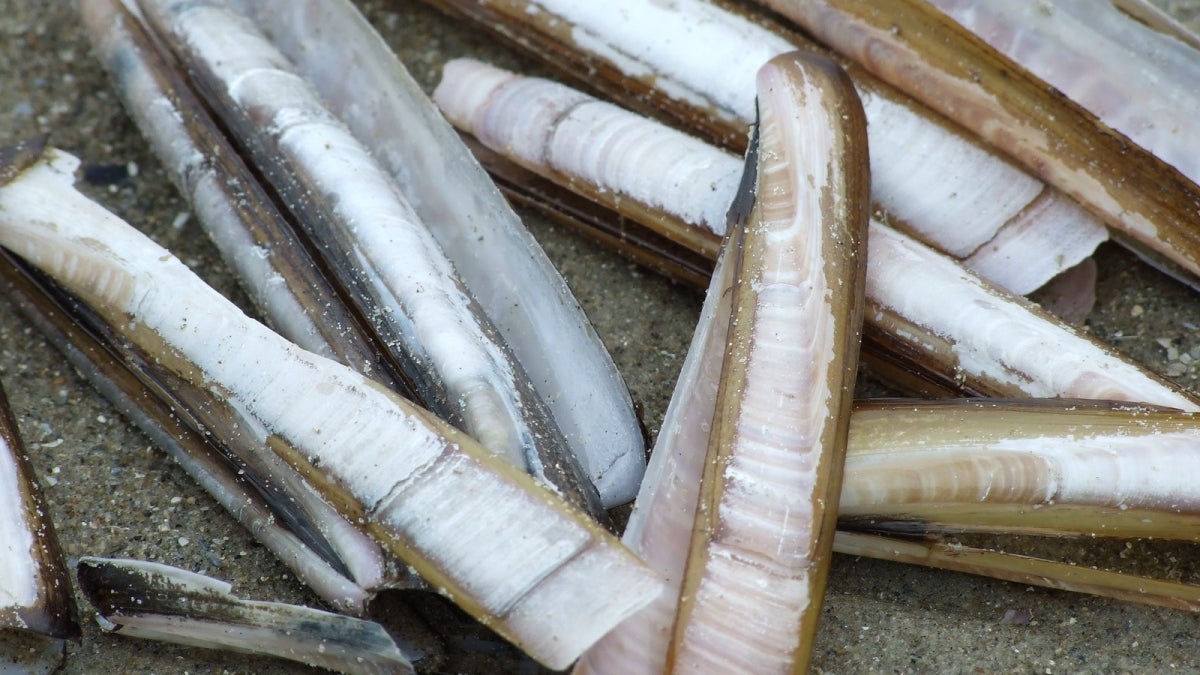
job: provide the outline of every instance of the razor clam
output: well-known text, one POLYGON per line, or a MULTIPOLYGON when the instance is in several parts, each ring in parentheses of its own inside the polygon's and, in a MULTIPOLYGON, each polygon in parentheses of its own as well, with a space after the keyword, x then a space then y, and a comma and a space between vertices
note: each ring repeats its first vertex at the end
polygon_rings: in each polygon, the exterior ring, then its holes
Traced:
MULTIPOLYGON (((280 485, 279 476, 248 469, 246 455, 269 448, 254 448, 249 434, 233 432, 235 419, 215 428, 228 430, 217 435, 200 426, 187 410, 208 408, 209 417, 225 406, 214 396, 194 387, 187 387, 188 398, 181 399, 182 391, 168 389, 164 380, 179 388, 180 381, 154 366, 155 360, 118 337, 119 332, 43 276, 0 250, 0 277, 9 298, 86 379, 143 431, 258 540, 290 568, 296 576, 339 611, 361 615, 384 574, 379 546, 347 524, 338 526, 336 512, 309 495, 311 488, 280 494, 280 485), (338 553, 355 550, 351 542, 357 542, 359 550, 345 559, 338 553), (318 512, 317 523, 306 513, 318 512)), ((250 457, 249 461, 259 465, 265 460, 250 457)), ((391 574, 390 583, 400 583, 391 574)))
MULTIPOLYGON (((1195 398, 1054 318, 982 280, 957 263, 877 221, 872 221, 868 240, 866 341, 873 367, 895 384, 919 391, 952 391, 1000 397, 1060 397, 1145 402, 1187 410, 1200 409, 1195 398)), ((576 95, 543 110, 544 91, 559 92, 561 86, 520 79, 473 62, 451 62, 436 96, 452 121, 480 131, 508 154, 521 153, 523 165, 550 161, 550 149, 560 154, 556 164, 538 170, 552 175, 566 163, 600 165, 604 171, 576 171, 563 184, 586 195, 601 195, 611 203, 618 184, 604 181, 610 176, 620 176, 623 185, 632 186, 663 180, 663 172, 648 168, 637 153, 608 152, 597 158, 597 150, 586 150, 573 139, 605 137, 605 147, 622 142, 610 139, 610 130, 587 126, 599 116, 572 115, 577 121, 561 141, 540 139, 549 132, 546 118, 563 119, 556 110, 584 108, 576 95)), ((651 228, 667 228, 732 201, 736 193, 727 180, 708 180, 707 207, 699 208, 691 192, 664 187, 630 217, 646 217, 651 228)), ((687 152, 679 154, 671 175, 701 175, 713 166, 726 166, 734 159, 722 150, 686 139, 687 152)), ((656 123, 621 115, 616 130, 656 123)), ((641 137, 673 136, 672 131, 641 131, 641 137)), ((709 228, 712 216, 696 219, 690 227, 709 228)), ((708 236, 715 244, 718 234, 712 231, 708 236)))
MULTIPOLYGON (((754 72, 771 57, 807 45, 702 0, 650 3, 628 0, 600 5, 582 0, 430 0, 431 4, 455 14, 470 17, 561 66, 566 62, 603 77, 588 85, 601 87, 612 98, 632 106, 631 92, 648 96, 652 104, 672 108, 681 126, 710 135, 735 148, 744 147, 744 128, 753 120, 754 72)), ((997 233, 1010 226, 1050 230, 1038 238, 1010 240, 1009 257, 1024 261, 1022 265, 991 267, 1002 286, 1024 295, 1089 255, 1106 236, 1103 226, 1072 201, 925 112, 860 69, 850 69, 869 120, 873 199, 886 220, 955 257, 964 258, 990 244, 998 247, 997 233)))
POLYGON ((832 548, 838 496, 861 329, 865 264, 859 244, 865 236, 870 196, 864 115, 850 80, 831 59, 796 52, 771 59, 758 73, 759 139, 748 154, 754 198, 740 235, 725 359, 689 556, 667 666, 675 672, 714 672, 727 669, 756 673, 806 670, 818 623, 832 548))
POLYGON ((76 159, 54 150, 0 189, 0 243, 40 268, 123 331, 127 338, 155 353, 174 375, 238 401, 270 436, 260 439, 299 471, 345 515, 413 567, 439 591, 549 667, 563 668, 611 627, 648 602, 659 589, 659 582, 602 528, 459 431, 345 367, 302 350, 250 319, 201 281, 177 259, 72 188, 76 159))
POLYGON ((1200 188, 1177 170, 1112 129, 1032 73, 982 41, 924 0, 861 1, 759 0, 761 4, 781 13, 833 48, 860 63, 871 72, 966 127, 1078 201, 1112 227, 1196 275, 1200 274, 1200 234, 1194 226, 1196 212, 1200 210, 1200 188))
POLYGON ((1200 586, 1097 569, 1092 567, 937 541, 914 541, 854 532, 838 531, 835 535, 834 550, 839 553, 873 558, 986 576, 1028 586, 1037 586, 1192 612, 1200 612, 1200 586))
POLYGON ((170 173, 173 182, 188 201, 228 265, 237 271, 244 287, 275 330, 308 351, 340 360, 410 397, 414 394, 400 367, 387 361, 387 351, 377 346, 363 322, 346 307, 279 211, 231 144, 219 131, 170 58, 161 52, 139 20, 118 0, 81 0, 80 11, 97 57, 105 64, 129 112, 170 173))
POLYGON ((864 341, 881 343, 875 350, 899 356, 895 364, 910 358, 920 369, 913 369, 915 377, 942 375, 951 379, 925 383, 934 390, 952 390, 965 382, 975 395, 1007 397, 1058 397, 1142 402, 1189 411, 1200 411, 1200 402, 1190 393, 1156 375, 1111 348, 1046 314, 1034 305, 994 287, 948 259, 880 223, 872 222, 869 238, 867 291, 869 300, 864 341))
MULTIPOLYGON (((707 257, 715 257, 716 240, 706 232, 724 235, 724 213, 741 171, 741 161, 730 154, 715 152, 697 139, 560 84, 536 78, 523 77, 468 59, 448 61, 434 98, 450 121, 493 151, 558 184, 578 192, 651 228, 654 232, 707 257), (662 205, 668 201, 683 210, 676 214, 664 212, 662 205)), ((1012 221, 978 249, 958 248, 965 265, 999 286, 1014 281, 1012 269, 1020 269, 1043 281, 1062 271, 1056 262, 1051 269, 1035 270, 1046 259, 1037 256, 1011 260, 1026 245, 1052 251, 1056 245, 1042 241, 1049 235, 1060 241, 1078 231, 1068 226, 1051 234, 1044 224, 1068 222, 1079 209, 1066 200, 1038 198, 1026 206, 1021 218, 1012 221), (1023 240, 1016 248, 1008 244, 1016 237, 1023 240)), ((1018 282, 1012 292, 1027 293, 1037 288, 1018 282)), ((1081 249, 1089 250, 1097 243, 1080 240, 1081 249)), ((937 241, 924 240, 937 248, 937 241)))
MULTIPOLYGON (((62 665, 65 639, 80 637, 80 630, 75 617, 76 609, 62 554, 42 496, 5 395, 0 390, 0 672, 50 673, 62 665)), ((9 178, 0 172, 0 185, 9 178)))
POLYGON ((701 141, 568 87, 542 79, 525 77, 470 59, 457 59, 447 62, 433 99, 450 122, 495 152, 557 184, 575 187, 580 194, 641 222, 672 242, 714 259, 726 230, 725 221, 729 198, 740 181, 744 162, 731 154, 714 153, 701 141), (677 215, 663 211, 660 195, 678 193, 676 202, 688 210, 677 215), (627 167, 645 167, 645 171, 628 171, 627 167), (660 225, 655 219, 669 219, 660 225))
MULTIPOLYGON (((643 481, 622 539, 664 581, 664 589, 650 604, 621 623, 586 652, 576 666, 575 673, 655 674, 664 672, 697 505, 720 381, 729 327, 736 261, 732 259, 743 228, 734 227, 717 262, 696 328, 653 449, 643 481)), ((749 188, 740 191, 730 213, 738 213, 750 195, 749 188)))
MULTIPOLYGON (((575 231, 632 261, 682 285, 698 289, 706 287, 713 272, 714 261, 677 244, 674 237, 659 235, 647 227, 619 216, 614 217, 613 212, 590 199, 577 194, 529 170, 523 168, 464 133, 462 139, 471 152, 490 175, 505 196, 514 204, 534 210, 562 227, 575 231)), ((713 245, 719 245, 719 239, 712 237, 713 245)))
POLYGON ((587 480, 532 385, 397 186, 363 146, 322 104, 318 95, 246 17, 217 2, 163 0, 140 3, 149 23, 188 67, 222 119, 245 146, 265 176, 297 216, 297 221, 386 344, 396 351, 408 377, 432 412, 460 426, 492 451, 600 515, 604 512, 594 486, 587 480))
POLYGON ((296 605, 244 600, 232 595, 232 585, 203 575, 159 563, 85 556, 76 563, 76 577, 86 598, 98 610, 97 620, 104 630, 123 635, 213 649, 272 656, 340 672, 356 674, 415 673, 411 660, 420 656, 410 649, 402 650, 379 624, 296 605))
POLYGON ((645 467, 645 444, 628 391, 608 354, 563 279, 455 133, 367 21, 344 0, 237 0, 236 4, 253 17, 324 98, 334 113, 363 141, 390 172, 521 363, 607 507, 630 501, 636 493, 645 467))
MULTIPOLYGON (((337 359, 393 387, 402 382, 402 372, 380 357, 369 333, 342 303, 231 146, 206 117, 201 104, 165 62, 138 21, 114 0, 83 0, 80 8, 96 50, 106 63, 127 100, 127 106, 170 169, 173 180, 201 215, 211 237, 283 335, 307 350, 337 359)), ((385 579, 384 554, 374 543, 329 507, 265 446, 254 444, 253 435, 235 432, 247 418, 203 390, 189 387, 156 370, 156 362, 119 339, 108 339, 108 346, 70 344, 71 336, 82 340, 115 333, 101 318, 60 307, 62 311, 92 325, 88 331, 74 331, 52 315, 35 317, 63 351, 72 355, 78 368, 177 459, 200 482, 334 607, 357 614, 364 613, 366 599, 380 587, 401 581, 385 579), (216 452, 238 465, 239 478, 204 458, 210 451, 200 439, 175 440, 178 426, 156 409, 147 395, 138 395, 97 360, 111 350, 133 377, 149 378, 153 392, 202 438, 220 441, 216 452), (289 524, 281 530, 266 520, 273 516, 289 524), (246 479, 260 495, 247 495, 246 479)), ((37 298, 29 297, 23 304, 28 314, 37 311, 37 298)), ((58 304, 78 307, 68 298, 58 304)))
POLYGON ((1200 109, 1200 68, 1196 67, 1198 45, 1182 42, 1178 32, 1165 33, 1129 16, 1130 5, 1154 8, 1143 0, 1092 2, 1057 0, 1049 7, 1037 2, 969 3, 958 0, 929 0, 932 5, 1086 109, 1114 129, 1178 169, 1193 182, 1200 182, 1200 130, 1193 112, 1200 109))
POLYGON ((998 531, 1014 533, 1163 538, 1200 542, 1200 494, 1192 487, 1200 467, 1200 418, 1192 414, 1090 402, 1019 402, 954 401, 950 402, 889 402, 859 404, 851 421, 851 435, 839 510, 841 526, 907 533, 931 531, 998 531))

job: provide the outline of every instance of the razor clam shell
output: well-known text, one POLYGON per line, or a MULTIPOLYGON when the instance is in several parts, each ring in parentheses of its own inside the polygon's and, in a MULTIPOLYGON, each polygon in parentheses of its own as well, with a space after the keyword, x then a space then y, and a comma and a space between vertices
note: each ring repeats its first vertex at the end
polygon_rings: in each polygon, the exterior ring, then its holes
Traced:
POLYGON ((608 507, 627 502, 636 494, 645 466, 645 442, 628 392, 609 355, 556 269, 443 118, 370 25, 344 0, 238 0, 236 4, 257 20, 338 115, 389 170, 501 334, 548 405, 559 428, 608 507))
POLYGON ((490 450, 550 485, 601 518, 604 512, 594 487, 588 481, 527 377, 389 175, 370 156, 369 152, 323 105, 316 93, 248 19, 218 2, 165 1, 141 3, 149 21, 194 72, 199 86, 216 104, 220 116, 245 144, 264 174, 285 199, 335 275, 346 286, 383 341, 396 352, 423 403, 440 416, 460 426, 490 450))
MULTIPOLYGON (((1049 396, 1140 401, 1187 410, 1200 408, 1193 397, 1060 321, 984 281, 953 260, 874 220, 868 241, 873 253, 867 259, 867 336, 870 352, 893 360, 926 380, 906 384, 904 375, 891 380, 910 388, 1002 397, 1049 396)), ((473 117, 458 105, 492 98, 490 85, 502 80, 485 67, 458 67, 446 70, 446 77, 481 78, 480 92, 464 83, 446 84, 447 90, 460 95, 441 97, 451 119, 473 117)), ((693 207, 684 201, 686 193, 668 190, 658 193, 657 207, 679 217, 693 207)), ((638 175, 639 163, 620 164, 630 156, 617 153, 605 157, 612 173, 638 175)), ((708 157, 694 152, 691 160, 703 165, 727 162, 730 155, 707 145, 708 157)), ((1031 208, 1053 213, 1062 202, 1038 198, 1031 208)), ((566 186, 573 187, 590 178, 591 174, 580 173, 566 186)), ((729 204, 735 196, 731 190, 716 199, 729 204)), ((601 194, 605 188, 593 186, 584 193, 601 194)), ((1068 215, 1079 211, 1073 204, 1063 207, 1068 215)), ((546 85, 551 90, 559 90, 559 85, 546 85)))
MULTIPOLYGON (((80 630, 75 618, 75 606, 61 551, 42 496, 6 398, 0 390, 0 633, 13 633, 12 641, 28 641, 27 647, 49 638, 53 641, 79 637, 80 630)), ((63 645, 50 642, 44 654, 33 648, 33 658, 26 660, 18 652, 0 651, 0 671, 5 667, 3 659, 10 657, 17 661, 17 667, 35 668, 39 662, 61 660, 63 645)))
POLYGON ((759 142, 748 155, 757 165, 753 208, 743 224, 725 359, 691 547, 667 665, 675 672, 797 672, 807 669, 821 611, 830 560, 862 323, 865 260, 860 246, 867 234, 869 190, 865 116, 850 79, 831 59, 797 52, 772 59, 758 73, 759 142))
POLYGON ((621 540, 664 581, 664 589, 653 602, 618 625, 584 654, 573 671, 578 674, 653 675, 664 672, 695 518, 728 335, 734 273, 737 267, 733 252, 742 236, 742 228, 735 228, 718 259, 697 325, 647 466, 647 471, 621 540))
POLYGON ((414 673, 411 659, 418 655, 409 650, 407 655, 379 624, 297 605, 245 600, 233 596, 231 584, 161 563, 84 556, 76 565, 76 575, 82 591, 99 613, 97 619, 105 630, 124 635, 213 649, 274 656, 343 673, 359 674, 414 673))
MULTIPOLYGON (((681 284, 694 288, 706 288, 714 267, 713 261, 664 237, 633 221, 619 216, 614 219, 612 211, 529 170, 521 167, 467 135, 462 135, 464 143, 510 201, 516 205, 535 210, 562 227, 573 230, 615 251, 639 265, 681 284)), ((719 240, 712 236, 712 245, 720 247, 719 240)))
POLYGON ((841 525, 883 531, 997 531, 1015 533, 1167 538, 1200 542, 1200 493, 1193 478, 1200 472, 1200 418, 1190 414, 1081 402, 991 402, 957 401, 859 404, 851 422, 851 437, 839 510, 841 525))
MULTIPOLYGON (((175 183, 189 199, 225 257, 239 273, 253 295, 289 339, 304 348, 337 359, 393 387, 401 381, 398 372, 381 361, 366 332, 347 311, 240 159, 203 111, 203 107, 153 45, 137 19, 111 0, 87 0, 80 5, 93 42, 126 99, 127 107, 166 164, 175 183)), ((306 562, 307 572, 300 575, 328 593, 332 584, 336 595, 326 596, 336 607, 362 614, 365 595, 385 585, 404 585, 400 577, 386 582, 382 550, 329 507, 265 446, 266 435, 245 415, 211 396, 157 370, 154 360, 114 338, 108 343, 131 367, 160 384, 154 388, 201 435, 216 430, 226 452, 254 482, 273 512, 344 579, 314 579, 313 571, 324 567, 306 562), (343 584, 350 580, 360 588, 349 594, 343 584)), ((95 315, 83 319, 98 322, 93 335, 112 334, 95 315)), ((96 366, 83 369, 94 379, 106 377, 96 366)), ((121 407, 136 405, 136 396, 121 407)), ((164 435, 160 425, 154 436, 164 435)), ((287 559, 299 561, 293 552, 287 559)))
MULTIPOLYGON (((249 485, 238 464, 230 460, 232 452, 206 430, 186 425, 180 412, 189 408, 161 386, 153 386, 129 369, 135 363, 149 368, 154 360, 138 354, 136 349, 111 338, 114 330, 51 282, 4 251, 0 255, 0 277, 9 298, 86 379, 173 459, 262 544, 274 553, 296 576, 339 611, 363 615, 374 588, 369 590, 344 575, 345 562, 334 563, 323 556, 282 523, 288 521, 277 509, 298 510, 292 499, 272 502, 268 493, 249 485)), ((349 561, 365 584, 382 575, 382 571, 366 572, 367 562, 379 558, 378 546, 364 540, 368 552, 349 561)), ((240 434, 217 434, 233 444, 244 442, 240 434)), ((331 526, 327 520, 323 528, 327 534, 331 526)), ((366 540, 361 533, 351 538, 366 540)))
MULTIPOLYGON (((744 147, 745 127, 753 120, 754 72, 771 57, 797 48, 797 36, 784 36, 702 0, 681 0, 669 3, 642 3, 630 0, 600 5, 582 0, 507 0, 482 3, 468 0, 428 0, 438 8, 469 17, 541 55, 552 54, 556 67, 571 62, 602 78, 589 84, 630 105, 630 92, 646 92, 653 103, 677 109, 681 126, 707 131, 734 147, 744 147)), ((1050 200, 1070 202, 1068 198, 1038 181, 953 128, 923 112, 860 69, 850 69, 869 120, 873 199, 891 225, 902 228, 943 251, 962 257, 986 244, 1044 191, 1050 200)), ((1090 242, 1090 247, 1043 248, 1025 253, 1045 257, 1034 269, 1045 269, 1043 282, 1080 261, 1108 236, 1102 224, 1082 213, 1069 224, 1079 230, 1061 242, 1090 242)), ((993 280, 1005 287, 1041 285, 1020 277, 1003 277, 993 280)), ((1067 224, 1040 221, 1040 225, 1057 233, 1067 224)))
MULTIPOLYGON (((872 195, 890 225, 907 231, 933 247, 961 260, 997 240, 1029 204, 1048 192, 1040 182, 991 154, 983 146, 965 141, 959 131, 933 120, 906 101, 868 81, 858 87, 869 120, 868 135, 872 158, 872 195)), ((1093 247, 1104 239, 1103 228, 1084 222, 1081 234, 1095 239, 1093 247)), ((1009 288, 1010 282, 1002 275, 995 282, 1009 288)), ((1061 201, 1061 196, 1048 198, 1061 201)))
POLYGON ((127 333, 140 347, 159 353, 165 367, 196 384, 213 388, 238 401, 275 435, 271 445, 345 514, 415 569, 446 596, 549 667, 563 668, 618 622, 649 602, 661 585, 622 545, 595 523, 460 432, 347 368, 302 350, 252 320, 202 282, 175 257, 73 190, 71 174, 79 160, 52 150, 45 159, 0 189, 0 243, 37 265, 127 333))
POLYGON ((1196 211, 1200 211, 1200 188, 1175 169, 1102 123, 1093 115, 1018 64, 991 47, 923 0, 835 0, 831 2, 759 0, 760 4, 780 12, 832 48, 862 64, 868 70, 975 133, 1081 204, 1108 224, 1173 260, 1194 275, 1200 274, 1200 235, 1194 225, 1196 211))
MULTIPOLYGON (((434 98, 452 123, 517 164, 600 203, 697 252, 713 257, 716 240, 702 231, 724 234, 723 213, 739 177, 741 162, 732 155, 716 151, 696 139, 562 85, 540 79, 521 77, 469 59, 448 61, 434 98)), ((1006 226, 988 229, 991 240, 948 238, 970 229, 970 224, 989 221, 986 213, 958 224, 945 219, 940 229, 946 236, 924 237, 942 248, 952 248, 974 271, 1020 295, 1031 292, 1064 270, 1064 262, 1084 260, 1105 236, 1091 217, 1076 204, 1008 167, 1012 175, 997 182, 1021 194, 1021 201, 1006 200, 1003 194, 988 202, 1023 208, 1005 210, 1006 226)), ((863 99, 868 110, 882 105, 885 126, 871 126, 905 162, 898 173, 934 182, 944 166, 929 166, 921 152, 908 152, 903 148, 925 144, 948 153, 958 152, 960 162, 987 162, 980 148, 972 146, 944 149, 952 135, 939 125, 922 125, 918 115, 873 93, 863 99)), ((963 216, 936 200, 945 195, 923 194, 923 200, 910 200, 887 213, 888 223, 932 222, 936 218, 963 216)), ((897 186, 884 180, 883 188, 873 186, 873 193, 892 191, 897 186)))
POLYGON ((1132 18, 1112 1, 1056 0, 1050 8, 1040 2, 969 3, 958 0, 930 0, 930 4, 1097 116, 1101 121, 1175 167, 1193 182, 1200 182, 1200 128, 1194 114, 1200 107, 1200 52, 1195 44, 1190 45, 1132 18))
POLYGON ((950 260, 885 226, 873 221, 868 239, 867 309, 868 338, 891 343, 892 351, 912 354, 926 372, 950 374, 956 380, 969 381, 976 394, 1003 397, 1054 397, 1142 402, 1189 411, 1200 410, 1195 397, 1026 302, 997 289, 950 260))
POLYGON ((141 22, 117 0, 83 0, 79 8, 97 56, 104 62, 128 111, 168 171, 173 182, 194 209, 210 237, 273 328, 304 349, 342 361, 412 398, 413 392, 400 367, 386 361, 386 351, 376 345, 361 318, 351 313, 267 194, 178 72, 178 66, 153 43, 141 22))
POLYGON ((724 236, 728 199, 738 183, 743 163, 733 156, 710 154, 703 142, 662 125, 652 124, 613 105, 566 87, 533 78, 525 78, 473 60, 459 59, 447 62, 441 83, 432 98, 455 126, 495 151, 502 152, 525 168, 544 173, 554 182, 571 184, 586 195, 624 212, 664 213, 658 195, 679 192, 678 203, 688 207, 670 226, 654 227, 651 216, 635 217, 658 233, 708 257, 715 257, 718 244, 708 233, 724 236), (638 166, 638 171, 625 170, 630 166, 638 166))
POLYGON ((1127 601, 1200 613, 1200 586, 1132 575, 998 551, 969 547, 954 543, 911 541, 859 533, 838 531, 835 537, 834 551, 847 555, 867 557, 985 576, 1021 584, 1090 594, 1127 601))

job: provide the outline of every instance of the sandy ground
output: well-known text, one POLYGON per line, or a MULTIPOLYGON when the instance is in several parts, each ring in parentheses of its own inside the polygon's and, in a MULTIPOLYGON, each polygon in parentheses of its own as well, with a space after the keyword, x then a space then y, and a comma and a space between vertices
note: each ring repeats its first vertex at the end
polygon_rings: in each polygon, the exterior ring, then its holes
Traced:
MULTIPOLYGON (((834 564, 813 668, 833 672, 1041 672, 1200 671, 1200 625, 1193 615, 870 560, 838 556, 834 564)), ((66 554, 134 557, 165 562, 230 580, 241 596, 313 604, 317 601, 178 468, 106 404, 5 301, 0 301, 0 375, 46 493, 66 554)), ((87 166, 136 167, 136 174, 109 186, 83 186, 95 198, 169 247, 224 292, 241 297, 196 223, 171 225, 186 209, 120 106, 105 75, 91 57, 71 2, 0 1, 0 143, 48 133, 53 143, 81 157, 87 166)), ((528 222, 562 270, 617 361, 651 431, 658 428, 702 299, 697 292, 677 287, 531 217, 528 222)), ((1108 245, 1099 252, 1099 303, 1086 324, 1091 332, 1186 386, 1196 386, 1200 348, 1191 337, 1200 323, 1200 304, 1191 292, 1152 271, 1121 250, 1108 245)), ((101 633, 85 606, 82 641, 68 645, 65 673, 295 673, 298 667, 282 662, 120 638, 101 633)), ((478 55, 518 69, 526 65, 484 35, 455 25, 414 2, 365 2, 363 6, 425 86, 432 86, 440 64, 453 55, 478 55)), ((380 606, 386 616, 407 614, 418 619, 389 621, 397 630, 415 631, 432 649, 422 668, 437 672, 503 672, 535 669, 480 631, 458 627, 456 613, 436 600, 387 598, 380 606)), ((1039 544, 1046 553, 1200 584, 1200 568, 1194 547, 1117 542, 1067 541, 1042 544, 1005 540, 992 543, 1014 551, 1039 544)), ((1175 8, 1193 21, 1197 2, 1175 8)))

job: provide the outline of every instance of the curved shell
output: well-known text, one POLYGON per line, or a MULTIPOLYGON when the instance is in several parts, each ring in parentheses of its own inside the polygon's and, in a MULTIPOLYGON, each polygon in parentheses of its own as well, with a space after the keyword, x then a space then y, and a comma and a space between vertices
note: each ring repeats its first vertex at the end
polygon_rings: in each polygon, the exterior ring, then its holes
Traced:
MULTIPOLYGON (((631 98, 627 92, 645 90, 650 99, 675 107, 683 125, 718 131, 724 142, 742 146, 746 126, 753 121, 754 71, 773 56, 799 48, 816 49, 802 44, 705 0, 676 0, 667 4, 621 0, 599 6, 587 0, 506 0, 478 3, 461 0, 441 0, 435 4, 449 6, 502 31, 518 33, 522 44, 551 53, 555 66, 566 60, 613 81, 607 84, 611 94, 631 98)), ((904 229, 939 249, 962 258, 988 243, 1045 191, 1054 202, 1070 200, 962 133, 925 112, 860 69, 851 72, 867 115, 871 148, 872 198, 892 226, 904 229)), ((1079 262, 1108 236, 1099 220, 1083 212, 1069 221, 1039 220, 1037 225, 1053 233, 1044 237, 1056 247, 1022 247, 1013 257, 1035 256, 1043 259, 1010 280, 1008 268, 992 267, 995 282, 1011 290, 1039 287, 1053 276, 1079 262), (1060 240, 1074 245, 1058 249, 1059 235, 1067 225, 1076 230, 1060 240), (1029 278, 1035 269, 1043 278, 1029 278)))
POLYGON ((792 672, 806 669, 819 618, 837 514, 833 506, 839 491, 862 320, 864 260, 860 246, 866 234, 869 193, 863 111, 846 74, 826 58, 797 52, 772 59, 758 72, 759 142, 749 156, 757 160, 753 207, 743 225, 728 337, 714 424, 668 662, 673 672, 792 672))
POLYGON ((607 507, 627 502, 636 494, 645 466, 645 442, 628 391, 609 354, 556 269, 453 130, 362 16, 346 0, 238 0, 235 4, 252 16, 318 91, 330 107, 392 175, 521 364, 607 507))
POLYGON ((594 488, 584 475, 524 371, 399 188, 361 142, 322 103, 317 93, 247 18, 218 3, 161 1, 143 3, 147 17, 172 48, 187 58, 201 83, 212 95, 226 124, 239 132, 265 177, 298 216, 297 220, 344 288, 348 289, 383 343, 396 353, 423 406, 464 429, 486 447, 598 513, 602 510, 594 488))
POLYGON ((840 53, 860 63, 866 69, 968 129, 1080 203, 1107 223, 1196 275, 1200 273, 1200 236, 1194 226, 1195 214, 1200 207, 1200 188, 1177 170, 1099 122, 1095 116, 922 0, 833 0, 825 3, 812 0, 759 0, 761 4, 779 12, 840 53))
POLYGON ((342 513, 407 562, 440 591, 550 667, 563 668, 615 624, 648 602, 661 586, 641 564, 599 526, 462 433, 346 367, 304 351, 249 318, 192 273, 181 261, 72 189, 76 158, 54 151, 0 190, 0 243, 43 270, 148 351, 159 354, 164 367, 193 384, 218 390, 269 430, 271 448, 304 475, 342 513))
POLYGON ((851 440, 839 512, 847 523, 889 529, 930 529, 1081 534, 1092 536, 1153 537, 1200 541, 1200 495, 1192 479, 1200 469, 1200 421, 1195 415, 1134 407, 1065 402, 978 402, 968 401, 869 404, 857 407, 851 423, 851 440))
POLYGON ((1200 181, 1200 130, 1194 112, 1200 109, 1200 53, 1194 47, 1128 16, 1113 1, 1056 0, 1050 8, 1039 2, 970 3, 959 0, 934 0, 930 3, 1096 115, 1099 119, 1171 164, 1194 182, 1200 181))

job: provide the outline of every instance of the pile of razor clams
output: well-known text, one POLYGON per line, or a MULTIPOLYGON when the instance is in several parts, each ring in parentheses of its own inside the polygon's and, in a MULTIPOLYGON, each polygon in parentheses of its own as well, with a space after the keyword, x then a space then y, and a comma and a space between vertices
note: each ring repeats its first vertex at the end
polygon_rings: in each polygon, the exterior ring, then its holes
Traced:
MULTIPOLYGON (((72 564, 84 555, 157 561, 229 581, 237 597, 328 607, 235 522, 169 458, 91 388, 8 300, 0 304, 0 374, 65 557, 72 564)), ((953 663, 989 669, 1096 670, 1197 667, 1189 646, 1197 633, 1190 614, 851 556, 834 557, 811 665, 822 669, 933 668, 953 663)), ((94 57, 74 7, 19 2, 0 21, 6 39, 0 42, 0 123, 4 145, 48 133, 50 144, 82 159, 78 189, 145 232, 248 312, 257 311, 212 248, 197 221, 123 108, 108 76, 94 57)), ((665 280, 527 211, 519 212, 570 285, 624 378, 652 439, 657 433, 695 326, 704 294, 665 280)), ((1195 389, 1197 360, 1189 337, 1200 319, 1193 293, 1110 243, 1097 250, 1096 305, 1085 321, 1086 332, 1186 389, 1195 389)), ((420 654, 417 670, 460 672, 530 671, 537 665, 440 599, 425 593, 387 592, 372 606, 372 616, 420 654)), ((428 93, 433 91, 446 61, 464 55, 529 75, 560 76, 499 45, 491 35, 410 2, 359 3, 362 10, 428 93)), ((136 640, 102 632, 85 609, 80 640, 66 643, 65 672, 157 671, 295 672, 287 662, 136 640)), ((1197 584, 1192 545, 1136 540, 1013 538, 964 537, 964 545, 1061 559, 1180 582, 1197 584)), ((858 397, 891 394, 867 375, 860 378, 858 397)), ((1170 8, 1187 20, 1186 7, 1170 8)))

